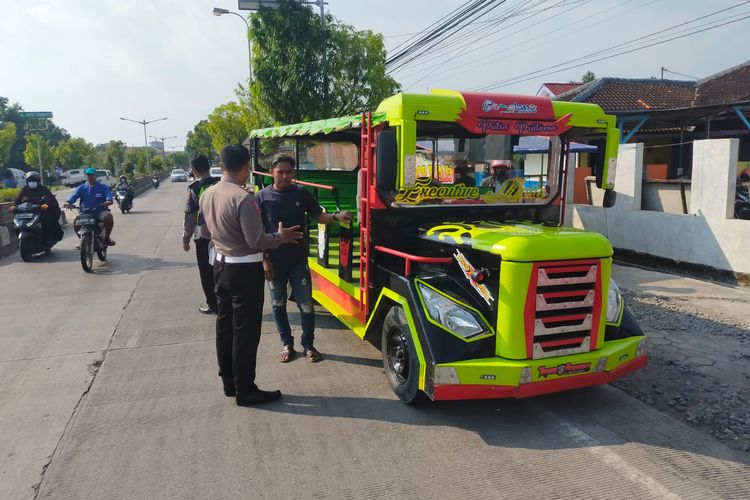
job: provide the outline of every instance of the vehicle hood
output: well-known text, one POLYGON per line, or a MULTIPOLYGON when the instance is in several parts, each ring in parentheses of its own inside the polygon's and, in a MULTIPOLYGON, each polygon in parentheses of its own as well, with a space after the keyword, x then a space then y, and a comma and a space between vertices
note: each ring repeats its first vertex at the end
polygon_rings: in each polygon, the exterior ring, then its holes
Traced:
POLYGON ((531 222, 517 221, 498 222, 494 221, 477 221, 465 222, 447 222, 419 227, 419 238, 428 241, 445 243, 454 246, 472 249, 498 255, 505 261, 530 261, 563 260, 586 258, 600 258, 612 256, 613 250, 608 240, 602 235, 569 227, 551 227, 531 222))

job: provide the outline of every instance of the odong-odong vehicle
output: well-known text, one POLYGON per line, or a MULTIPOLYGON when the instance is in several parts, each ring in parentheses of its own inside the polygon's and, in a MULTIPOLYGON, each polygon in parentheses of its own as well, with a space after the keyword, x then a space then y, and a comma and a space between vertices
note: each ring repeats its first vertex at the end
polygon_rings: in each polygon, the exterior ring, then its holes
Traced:
POLYGON ((23 260, 27 262, 31 261, 34 255, 49 251, 58 241, 43 230, 41 218, 43 212, 49 208, 46 204, 37 204, 26 202, 16 206, 13 213, 13 225, 18 237, 18 246, 20 255, 23 260))
POLYGON ((100 261, 106 261, 107 257, 107 250, 108 246, 105 240, 105 227, 103 222, 99 222, 94 212, 98 207, 90 209, 82 209, 74 205, 70 205, 70 209, 77 210, 80 212, 73 223, 79 225, 80 243, 80 260, 82 268, 86 272, 91 272, 93 267, 93 257, 95 253, 100 261))
POLYGON ((309 260, 315 299, 356 334, 382 349, 385 373, 396 395, 408 404, 426 397, 435 400, 525 397, 608 383, 646 365, 645 338, 611 277, 613 248, 604 236, 565 226, 565 203, 572 190, 572 142, 587 143, 596 186, 605 189, 604 206, 614 205, 614 177, 619 137, 614 118, 595 104, 557 102, 544 97, 434 90, 428 95, 401 93, 384 100, 375 112, 251 131, 255 183, 269 182, 268 166, 274 152, 296 155, 298 183, 316 192, 324 209, 357 211, 358 227, 319 226, 311 232, 309 260), (534 141, 536 153, 521 153, 524 141, 534 141), (482 176, 496 174, 483 183, 482 176))
POLYGON ((188 178, 187 172, 185 170, 177 168, 178 169, 173 169, 170 175, 170 182, 187 182, 188 178))
POLYGON ((129 194, 127 189, 118 189, 115 193, 115 200, 122 214, 125 214, 130 212, 132 208, 132 202, 130 199, 129 194))

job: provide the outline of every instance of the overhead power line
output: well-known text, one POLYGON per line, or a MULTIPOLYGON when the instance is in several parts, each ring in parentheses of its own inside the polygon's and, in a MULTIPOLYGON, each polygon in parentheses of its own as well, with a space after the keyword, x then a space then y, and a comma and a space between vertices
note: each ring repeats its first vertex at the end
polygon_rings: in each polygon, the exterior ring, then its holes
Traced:
POLYGON ((750 3, 750 1, 746 1, 739 4, 704 15, 699 17, 631 40, 623 44, 619 44, 531 72, 523 74, 480 87, 476 90, 484 91, 500 87, 523 82, 539 77, 578 67, 634 52, 703 32, 741 21, 750 17, 747 12, 719 20, 714 21, 673 33, 666 33, 680 27, 685 26, 746 4, 750 3), (644 45, 624 50, 618 50, 624 47, 645 41, 656 36, 658 41, 651 41, 644 45), (580 64, 571 64, 582 60, 580 64), (701 29, 695 29, 703 26, 708 26, 701 29), (674 36, 678 33, 685 33, 678 36, 674 36))

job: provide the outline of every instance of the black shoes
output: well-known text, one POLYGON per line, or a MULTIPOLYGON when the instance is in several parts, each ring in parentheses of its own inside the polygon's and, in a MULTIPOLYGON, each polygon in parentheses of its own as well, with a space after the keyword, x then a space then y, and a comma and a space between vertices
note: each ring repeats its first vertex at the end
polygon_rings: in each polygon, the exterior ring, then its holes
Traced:
POLYGON ((235 397, 237 393, 235 387, 232 385, 227 385, 225 384, 223 389, 224 391, 225 396, 230 397, 235 397))
POLYGON ((200 306, 198 309, 199 312, 203 314, 216 314, 216 310, 206 305, 207 306, 200 306))
POLYGON ((279 390, 269 391, 264 391, 259 389, 250 393, 240 394, 236 394, 236 402, 237 406, 251 406, 270 402, 279 399, 282 395, 279 390))

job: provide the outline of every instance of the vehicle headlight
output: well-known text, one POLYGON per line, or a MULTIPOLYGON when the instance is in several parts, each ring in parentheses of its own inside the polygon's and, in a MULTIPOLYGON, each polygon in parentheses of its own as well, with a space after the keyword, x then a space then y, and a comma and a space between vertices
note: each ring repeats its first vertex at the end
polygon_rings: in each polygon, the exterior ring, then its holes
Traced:
POLYGON ((618 319, 622 303, 622 299, 620 291, 615 282, 611 277, 610 279, 607 304, 606 322, 611 323, 615 323, 618 319))
POLYGON ((454 301, 423 284, 419 282, 418 289, 423 300, 424 304, 431 319, 453 333, 465 339, 470 339, 488 331, 482 320, 476 313, 465 308, 454 301))

